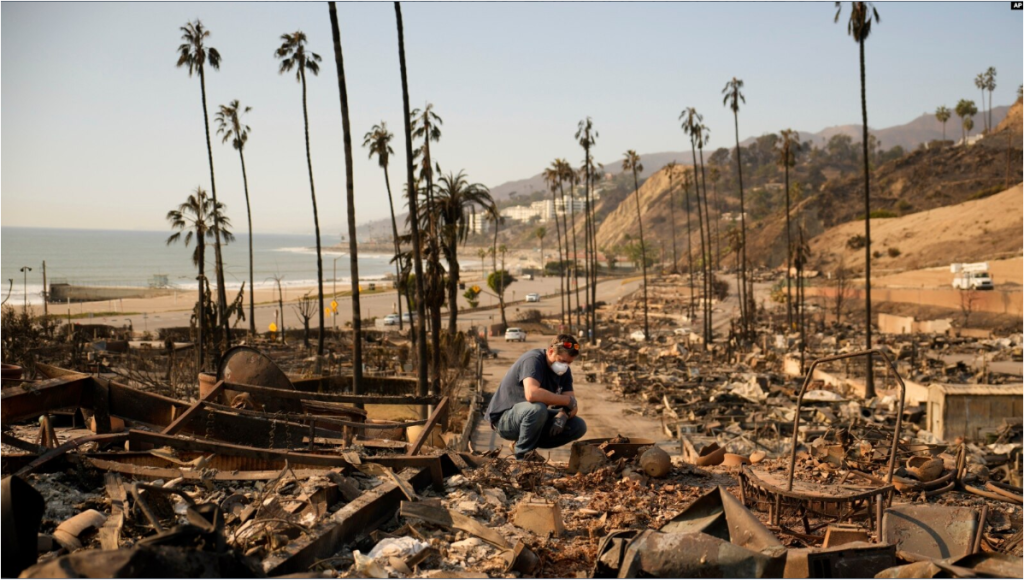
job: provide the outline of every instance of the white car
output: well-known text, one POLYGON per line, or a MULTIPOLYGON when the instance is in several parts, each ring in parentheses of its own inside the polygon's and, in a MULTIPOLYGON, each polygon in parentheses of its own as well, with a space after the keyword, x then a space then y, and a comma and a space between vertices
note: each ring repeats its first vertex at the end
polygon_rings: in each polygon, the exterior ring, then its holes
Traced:
POLYGON ((519 328, 511 327, 506 330, 505 335, 505 342, 514 341, 525 342, 526 338, 526 332, 519 328))
POLYGON ((677 328, 673 331, 675 335, 680 336, 685 336, 689 335, 692 331, 690 328, 686 327, 679 327, 681 328, 677 328))
POLYGON ((388 314, 384 319, 383 325, 388 326, 394 326, 399 324, 399 316, 396 314, 388 314))
POLYGON ((530 303, 533 302, 540 302, 540 295, 537 293, 528 293, 525 298, 526 302, 530 303))
POLYGON ((411 323, 415 317, 415 313, 406 312, 402 314, 402 319, 404 322, 411 323))
POLYGON ((638 330, 630 334, 630 338, 634 341, 641 342, 646 340, 646 336, 643 330, 638 330))

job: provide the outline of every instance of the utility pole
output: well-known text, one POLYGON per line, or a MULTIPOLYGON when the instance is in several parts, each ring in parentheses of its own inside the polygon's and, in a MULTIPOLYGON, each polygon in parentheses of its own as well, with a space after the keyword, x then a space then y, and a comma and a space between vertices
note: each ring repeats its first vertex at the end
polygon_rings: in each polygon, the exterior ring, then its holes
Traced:
POLYGON ((48 291, 46 271, 46 264, 44 259, 42 262, 43 288, 42 294, 43 298, 44 318, 48 318, 48 291))
POLYGON ((24 309, 26 316, 28 315, 28 305, 27 282, 27 273, 33 270, 27 266, 23 266, 20 270, 23 274, 23 276, 24 309))

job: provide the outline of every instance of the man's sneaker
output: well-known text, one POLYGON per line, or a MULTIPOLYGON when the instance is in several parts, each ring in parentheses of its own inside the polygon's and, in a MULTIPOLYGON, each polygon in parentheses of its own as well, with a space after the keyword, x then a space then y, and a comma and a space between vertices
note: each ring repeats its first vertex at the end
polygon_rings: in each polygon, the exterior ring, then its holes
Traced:
POLYGON ((545 463, 547 460, 535 450, 531 450, 525 454, 521 457, 516 457, 517 461, 526 462, 545 463))

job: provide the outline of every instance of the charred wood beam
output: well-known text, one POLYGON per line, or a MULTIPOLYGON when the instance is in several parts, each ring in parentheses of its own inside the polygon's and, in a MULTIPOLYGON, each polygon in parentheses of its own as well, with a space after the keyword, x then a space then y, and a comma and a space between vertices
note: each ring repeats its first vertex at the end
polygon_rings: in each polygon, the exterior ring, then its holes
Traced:
POLYGON ((284 399, 297 400, 303 400, 352 404, 412 405, 433 404, 438 404, 440 397, 435 395, 426 396, 406 395, 354 395, 334 393, 327 393, 280 389, 251 385, 225 382, 225 387, 229 390, 248 393, 262 400, 284 399))
POLYGON ((208 401, 214 400, 224 389, 224 384, 221 380, 209 391, 164 429, 161 432, 166 435, 172 435, 178 432, 184 424, 188 423, 208 401))
POLYGON ((76 374, 34 383, 4 388, 0 397, 0 420, 5 423, 34 419, 53 409, 80 406, 83 398, 83 392, 92 380, 89 375, 76 374))
POLYGON ((168 446, 175 449, 247 457, 271 461, 288 461, 291 466, 300 467, 351 468, 350 464, 341 457, 335 456, 311 454, 261 448, 196 439, 188 439, 137 430, 132 430, 127 433, 132 449, 138 449, 147 444, 159 447, 168 446))
MULTIPOLYGON (((375 529, 390 519, 397 511, 405 496, 397 484, 388 482, 365 492, 334 514, 327 520, 292 542, 281 550, 265 558, 262 563, 264 572, 270 577, 293 573, 305 572, 318 560, 330 557, 359 536, 375 529)), ((417 489, 424 487, 430 482, 429 470, 424 468, 398 475, 402 479, 417 489)))
POLYGON ((449 401, 448 397, 443 397, 432 413, 429 417, 422 431, 415 441, 408 446, 408 454, 413 456, 417 455, 429 436, 431 435, 434 427, 442 417, 447 418, 448 406, 449 401))

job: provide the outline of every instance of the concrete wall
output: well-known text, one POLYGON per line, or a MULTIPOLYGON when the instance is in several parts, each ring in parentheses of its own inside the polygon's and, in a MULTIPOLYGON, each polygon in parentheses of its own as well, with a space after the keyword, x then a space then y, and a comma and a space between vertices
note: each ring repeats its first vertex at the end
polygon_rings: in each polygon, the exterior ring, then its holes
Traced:
POLYGON ((946 442, 951 442, 958 437, 965 437, 972 441, 981 441, 983 431, 1000 428, 1004 419, 1020 419, 1024 410, 1021 397, 1012 395, 946 395, 942 393, 934 393, 928 404, 928 419, 929 431, 946 442))
MULTIPOLYGON (((957 309, 961 309, 961 298, 960 291, 951 289, 927 289, 872 287, 872 299, 873 303, 886 302, 901 302, 957 309)), ((988 312, 1020 316, 1024 311, 1024 297, 1021 290, 997 289, 990 291, 975 291, 972 308, 974 312, 988 312)), ((807 287, 807 296, 816 296, 831 297, 835 295, 835 288, 826 286, 807 287)), ((863 300, 865 291, 860 288, 848 289, 848 298, 863 300)))

